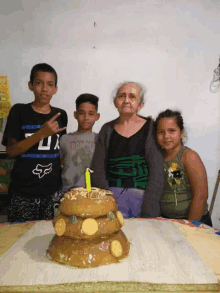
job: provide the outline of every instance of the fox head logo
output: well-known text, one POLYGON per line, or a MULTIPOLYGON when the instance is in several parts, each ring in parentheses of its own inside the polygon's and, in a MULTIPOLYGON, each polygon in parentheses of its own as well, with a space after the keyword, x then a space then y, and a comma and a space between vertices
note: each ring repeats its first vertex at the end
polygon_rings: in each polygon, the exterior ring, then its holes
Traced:
POLYGON ((49 174, 52 170, 52 163, 49 164, 45 166, 46 165, 37 164, 36 168, 33 170, 32 171, 33 174, 38 176, 41 179, 44 175, 49 174))

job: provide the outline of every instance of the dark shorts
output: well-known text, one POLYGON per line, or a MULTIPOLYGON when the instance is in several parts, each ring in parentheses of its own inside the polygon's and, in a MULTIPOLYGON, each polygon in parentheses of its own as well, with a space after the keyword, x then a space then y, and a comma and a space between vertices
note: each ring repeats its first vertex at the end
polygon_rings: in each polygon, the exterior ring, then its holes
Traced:
POLYGON ((62 199, 63 194, 61 190, 57 191, 51 195, 47 196, 43 198, 38 198, 30 199, 22 197, 22 195, 18 193, 15 193, 14 191, 10 193, 11 199, 8 209, 8 221, 11 222, 21 222, 39 220, 53 219, 54 215, 54 209, 56 209, 59 205, 61 197, 62 199))

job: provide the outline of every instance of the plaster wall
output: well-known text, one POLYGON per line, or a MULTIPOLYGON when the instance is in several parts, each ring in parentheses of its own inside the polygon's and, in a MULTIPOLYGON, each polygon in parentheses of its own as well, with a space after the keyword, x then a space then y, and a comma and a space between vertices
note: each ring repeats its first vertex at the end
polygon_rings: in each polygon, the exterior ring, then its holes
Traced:
MULTIPOLYGON (((219 44, 220 30, 220 6, 218 1, 204 0, 195 2, 189 1, 167 1, 157 0, 146 1, 100 0, 94 1, 76 0, 72 1, 64 0, 35 1, 31 0, 0 0, 1 5, 0 16, 0 34, 1 38, 0 55, 0 75, 8 75, 11 95, 11 103, 27 103, 33 100, 32 94, 28 89, 27 85, 31 68, 37 63, 44 62, 48 63, 54 67, 58 74, 58 91, 52 100, 52 105, 63 108, 67 111, 69 117, 68 132, 77 130, 77 124, 73 117, 73 112, 75 108, 75 99, 79 94, 87 92, 100 96, 99 110, 101 114, 100 120, 94 125, 94 131, 98 132, 104 123, 116 117, 117 113, 111 100, 111 94, 117 83, 127 80, 142 82, 147 88, 146 104, 139 114, 146 116, 151 115, 155 118, 159 112, 168 108, 181 110, 185 123, 188 138, 187 145, 199 153, 205 165, 208 174, 209 192, 209 204, 211 200, 220 164, 219 149, 219 121, 220 117, 219 104, 219 92, 215 94, 211 93, 209 87, 213 74, 213 70, 218 66, 220 48, 219 44)), ((218 195, 215 203, 212 219, 216 228, 220 228, 220 195, 218 195)))

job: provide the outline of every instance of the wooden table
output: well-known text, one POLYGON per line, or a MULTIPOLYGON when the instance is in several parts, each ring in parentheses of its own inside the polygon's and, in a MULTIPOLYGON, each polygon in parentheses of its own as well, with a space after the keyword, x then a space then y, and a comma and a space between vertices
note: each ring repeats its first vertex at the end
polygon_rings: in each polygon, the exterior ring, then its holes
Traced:
MULTIPOLYGON (((130 292, 134 293, 145 292, 183 292, 181 293, 188 292, 220 292, 220 282, 218 284, 184 285, 146 283, 116 282, 100 282, 96 283, 85 283, 53 285, 47 286, 43 285, 25 286, 0 286, 0 292, 73 292, 82 293, 90 292, 88 293, 115 292, 119 293, 130 292)), ((214 234, 213 230, 206 229, 192 225, 190 222, 186 223, 181 220, 176 222, 182 221, 183 225, 180 225, 181 230, 202 259, 209 267, 216 276, 220 280, 220 235, 214 234), (210 254, 206 252, 210 250, 210 254)), ((0 255, 3 255, 13 244, 17 240, 34 225, 35 222, 27 222, 27 223, 9 225, 6 223, 4 224, 0 224, 0 255)), ((162 218, 156 218, 160 220, 162 218)))

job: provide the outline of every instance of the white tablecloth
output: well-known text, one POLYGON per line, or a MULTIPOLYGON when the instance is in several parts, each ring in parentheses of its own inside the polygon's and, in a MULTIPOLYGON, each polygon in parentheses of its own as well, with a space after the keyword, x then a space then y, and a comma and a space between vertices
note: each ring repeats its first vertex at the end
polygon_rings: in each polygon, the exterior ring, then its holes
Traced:
POLYGON ((50 242, 54 235, 54 230, 51 222, 38 222, 13 245, 0 259, 0 285, 15 285, 56 284, 80 282, 96 282, 101 281, 142 282, 177 284, 210 284, 219 283, 216 277, 202 260, 180 230, 177 225, 172 222, 150 220, 130 219, 125 221, 125 225, 122 229, 131 243, 130 256, 119 263, 87 269, 80 269, 51 262, 46 256, 46 252, 50 242))

